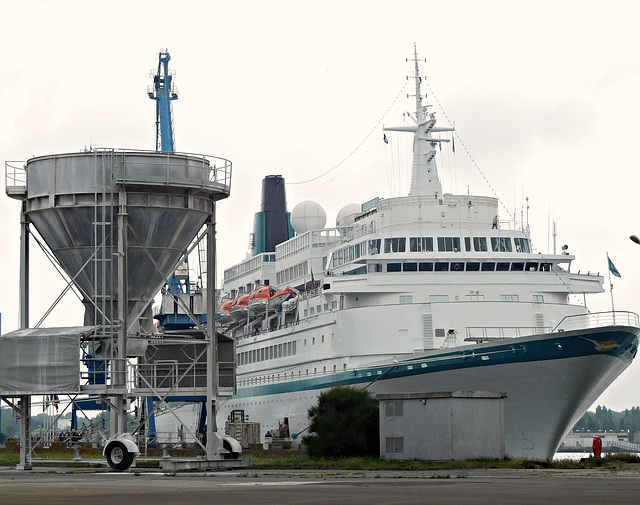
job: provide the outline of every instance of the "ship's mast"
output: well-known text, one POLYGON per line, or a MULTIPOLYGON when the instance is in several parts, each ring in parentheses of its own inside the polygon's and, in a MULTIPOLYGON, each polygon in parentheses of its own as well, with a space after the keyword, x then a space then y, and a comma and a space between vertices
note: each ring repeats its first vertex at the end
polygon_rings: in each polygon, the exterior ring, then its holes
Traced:
POLYGON ((449 139, 434 138, 431 133, 453 131, 453 129, 436 127, 435 113, 426 114, 429 105, 423 106, 421 89, 422 79, 419 74, 419 61, 415 44, 414 45, 414 57, 406 60, 414 61, 415 69, 414 75, 416 94, 415 92, 416 106, 415 116, 411 115, 417 125, 413 126, 387 127, 383 128, 388 131, 410 132, 414 133, 412 173, 409 196, 432 195, 435 199, 442 196, 442 187, 438 175, 435 159, 437 152, 436 148, 440 142, 449 142, 449 139))

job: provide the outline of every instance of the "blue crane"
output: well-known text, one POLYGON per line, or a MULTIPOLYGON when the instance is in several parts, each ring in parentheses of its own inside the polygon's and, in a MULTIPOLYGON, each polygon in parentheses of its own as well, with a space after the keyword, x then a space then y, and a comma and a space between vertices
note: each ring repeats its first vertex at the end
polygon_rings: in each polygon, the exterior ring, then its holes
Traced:
POLYGON ((156 151, 169 152, 174 152, 174 136, 173 131, 172 108, 171 101, 178 99, 178 93, 172 82, 173 76, 169 71, 168 65, 170 58, 169 52, 159 52, 159 60, 157 73, 155 74, 153 86, 148 86, 148 94, 150 98, 156 101, 156 151))

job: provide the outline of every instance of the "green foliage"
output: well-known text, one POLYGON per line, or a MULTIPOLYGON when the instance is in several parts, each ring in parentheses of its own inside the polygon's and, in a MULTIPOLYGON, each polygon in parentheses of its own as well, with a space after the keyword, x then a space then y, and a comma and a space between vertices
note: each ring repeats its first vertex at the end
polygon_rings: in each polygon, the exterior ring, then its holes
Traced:
POLYGON ((312 457, 347 457, 370 456, 379 457, 379 421, 378 400, 365 390, 361 390, 348 387, 339 386, 331 389, 318 397, 318 403, 309 409, 308 413, 311 423, 309 427, 309 435, 303 438, 308 455, 312 457))
POLYGON ((638 443, 640 440, 635 440, 635 435, 640 429, 640 407, 633 407, 620 412, 616 412, 606 408, 605 406, 597 406, 594 412, 587 412, 576 424, 572 430, 582 432, 622 431, 629 432, 630 441, 638 443))

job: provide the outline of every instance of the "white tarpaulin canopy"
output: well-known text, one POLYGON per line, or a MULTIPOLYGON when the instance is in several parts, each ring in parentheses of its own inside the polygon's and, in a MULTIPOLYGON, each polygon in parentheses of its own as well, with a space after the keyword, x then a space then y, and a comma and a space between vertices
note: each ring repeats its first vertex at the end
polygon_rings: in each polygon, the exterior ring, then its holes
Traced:
POLYGON ((95 327, 83 326, 81 327, 51 328, 31 328, 14 331, 0 336, 0 395, 18 395, 70 393, 79 390, 80 382, 80 338, 92 332, 95 327))

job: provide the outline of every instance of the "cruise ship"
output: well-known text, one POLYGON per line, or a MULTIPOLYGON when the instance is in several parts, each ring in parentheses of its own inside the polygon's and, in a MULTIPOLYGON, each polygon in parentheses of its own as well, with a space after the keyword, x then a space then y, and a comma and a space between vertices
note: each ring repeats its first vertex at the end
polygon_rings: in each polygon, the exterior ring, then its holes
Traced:
POLYGON ((384 129, 413 135, 413 154, 409 195, 400 197, 376 198, 361 204, 346 204, 338 214, 334 227, 326 227, 326 213, 319 203, 305 200, 287 212, 284 179, 276 175, 264 178, 261 209, 255 216, 250 258, 225 270, 219 331, 236 341, 237 393, 219 406, 219 430, 234 411, 243 411, 248 420, 260 423, 262 436, 286 419, 295 447, 308 429, 307 409, 315 404, 319 394, 338 384, 367 389, 375 394, 409 392, 487 391, 504 393, 504 447, 508 457, 550 459, 574 424, 635 357, 638 348, 639 318, 632 312, 590 313, 583 305, 571 303, 572 295, 586 296, 603 292, 603 275, 572 271, 573 254, 546 254, 533 249, 528 223, 501 219, 497 197, 444 192, 436 164, 440 150, 451 148, 452 128, 437 126, 436 114, 424 105, 417 56, 414 52, 416 102, 412 125, 384 129))

